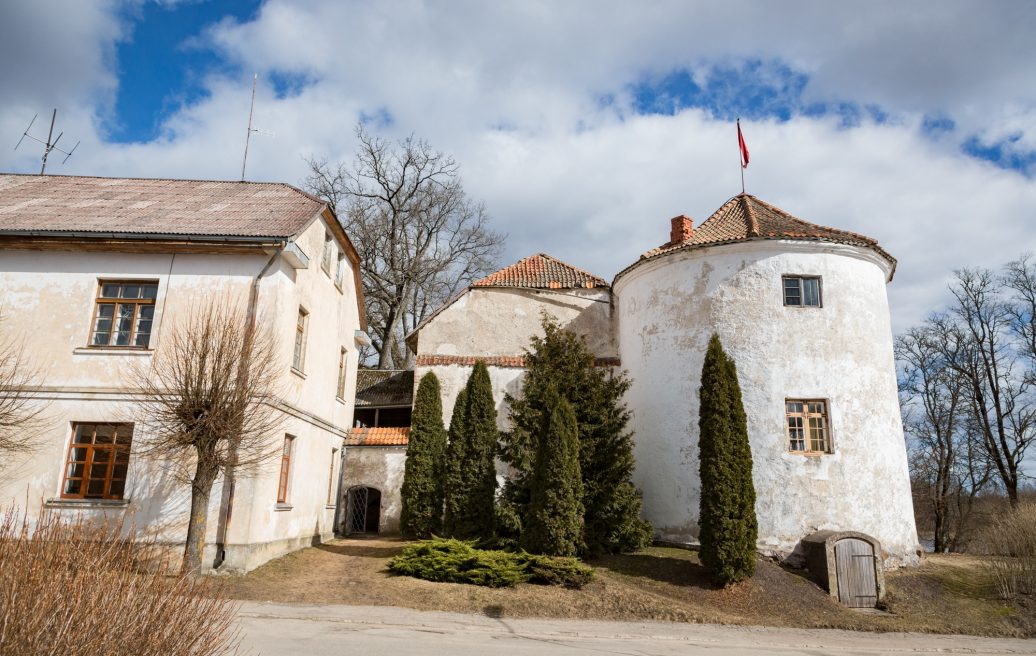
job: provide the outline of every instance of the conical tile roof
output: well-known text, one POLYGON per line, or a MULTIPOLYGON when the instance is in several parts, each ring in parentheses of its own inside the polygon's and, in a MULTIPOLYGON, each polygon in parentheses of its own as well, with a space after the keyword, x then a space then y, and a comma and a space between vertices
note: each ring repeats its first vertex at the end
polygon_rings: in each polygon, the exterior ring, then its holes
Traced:
POLYGON ((897 261, 873 239, 860 234, 814 224, 795 217, 785 211, 748 194, 739 194, 726 202, 707 219, 694 229, 689 240, 677 243, 671 242, 645 252, 638 261, 618 274, 618 278, 641 262, 679 251, 723 244, 757 240, 791 240, 833 242, 869 248, 888 261, 894 271, 897 261))
POLYGON ((608 282, 586 271, 567 264, 551 256, 541 253, 524 258, 516 263, 497 271, 474 283, 474 287, 512 287, 549 289, 572 288, 585 288, 608 287, 608 282))

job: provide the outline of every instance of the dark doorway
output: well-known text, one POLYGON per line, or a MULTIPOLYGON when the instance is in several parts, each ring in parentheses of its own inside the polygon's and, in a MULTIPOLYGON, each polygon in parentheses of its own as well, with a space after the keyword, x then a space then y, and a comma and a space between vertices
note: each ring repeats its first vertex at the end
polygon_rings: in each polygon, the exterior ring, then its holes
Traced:
POLYGON ((381 493, 378 489, 367 487, 353 487, 347 491, 346 525, 345 534, 375 534, 379 533, 380 519, 381 493))

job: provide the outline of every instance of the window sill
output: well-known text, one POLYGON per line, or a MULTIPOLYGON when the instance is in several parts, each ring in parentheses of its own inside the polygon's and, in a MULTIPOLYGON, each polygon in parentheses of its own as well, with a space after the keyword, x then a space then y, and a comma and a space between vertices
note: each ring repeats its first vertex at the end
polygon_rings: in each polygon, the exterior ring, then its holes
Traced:
POLYGON ((129 506, 130 499, 74 499, 52 498, 46 500, 44 504, 45 508, 74 508, 83 509, 100 508, 121 509, 129 506))
POLYGON ((810 458, 819 458, 827 456, 833 455, 833 452, 810 452, 792 451, 788 451, 788 455, 810 458))
POLYGON ((153 349, 145 349, 128 347, 124 348, 98 347, 79 347, 72 350, 74 355, 113 355, 136 356, 148 356, 153 353, 153 349))
POLYGON ((329 505, 325 505, 325 510, 335 510, 337 509, 337 505, 331 504, 327 504, 329 505))
POLYGON ((307 378, 306 374, 302 371, 294 367, 291 367, 291 372, 304 380, 307 378))
POLYGON ((277 512, 289 511, 293 510, 293 506, 289 504, 285 503, 277 503, 275 506, 274 511, 277 512))

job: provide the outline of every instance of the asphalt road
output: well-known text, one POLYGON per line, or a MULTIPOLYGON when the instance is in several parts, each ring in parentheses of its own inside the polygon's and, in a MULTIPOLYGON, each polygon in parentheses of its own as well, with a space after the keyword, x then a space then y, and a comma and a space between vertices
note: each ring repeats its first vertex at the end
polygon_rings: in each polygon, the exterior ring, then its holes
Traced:
POLYGON ((512 619, 385 607, 296 605, 244 602, 237 621, 243 636, 243 653, 270 656, 407 656, 411 655, 492 656, 517 655, 521 656, 611 654, 638 656, 703 655, 734 656, 765 654, 790 655, 960 654, 1036 654, 1036 640, 1004 639, 918 634, 882 634, 829 630, 684 624, 655 622, 611 622, 576 620, 512 619))

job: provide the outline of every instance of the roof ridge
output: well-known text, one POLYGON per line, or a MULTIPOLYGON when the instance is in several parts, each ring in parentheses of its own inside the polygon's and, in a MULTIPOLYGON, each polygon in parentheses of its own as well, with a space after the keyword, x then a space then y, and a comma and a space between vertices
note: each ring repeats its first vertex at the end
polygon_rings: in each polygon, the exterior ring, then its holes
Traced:
POLYGON ((751 206, 749 199, 756 200, 754 197, 744 193, 736 197, 741 199, 741 203, 747 219, 747 233, 749 237, 758 237, 760 233, 760 229, 758 220, 751 206))

